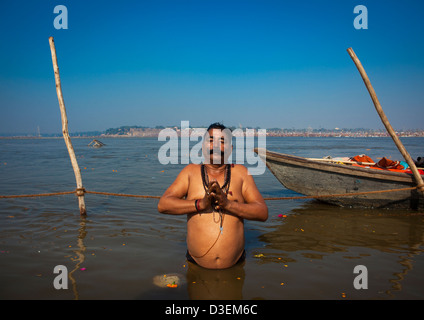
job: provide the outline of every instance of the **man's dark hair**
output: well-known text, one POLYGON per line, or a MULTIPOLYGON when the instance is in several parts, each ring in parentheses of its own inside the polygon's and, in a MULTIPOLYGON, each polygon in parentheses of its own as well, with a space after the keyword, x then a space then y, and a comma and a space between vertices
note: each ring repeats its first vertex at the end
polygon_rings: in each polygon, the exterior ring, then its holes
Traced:
POLYGON ((217 129, 221 130, 228 129, 230 128, 228 128, 222 124, 218 122, 214 122, 216 123, 212 123, 207 129, 208 132, 211 129, 217 129))
POLYGON ((205 136, 208 134, 209 130, 213 129, 217 129, 222 131, 227 132, 229 138, 232 139, 232 130, 221 123, 217 122, 213 123, 208 127, 206 131, 205 136))

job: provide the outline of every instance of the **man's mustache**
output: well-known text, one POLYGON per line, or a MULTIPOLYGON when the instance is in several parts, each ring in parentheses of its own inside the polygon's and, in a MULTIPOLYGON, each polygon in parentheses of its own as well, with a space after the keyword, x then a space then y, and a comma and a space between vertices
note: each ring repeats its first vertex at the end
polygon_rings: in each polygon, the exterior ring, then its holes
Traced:
MULTIPOLYGON (((226 154, 222 151, 220 152, 221 156, 224 156, 226 154)), ((210 150, 210 151, 211 156, 214 152, 213 150, 210 150)))

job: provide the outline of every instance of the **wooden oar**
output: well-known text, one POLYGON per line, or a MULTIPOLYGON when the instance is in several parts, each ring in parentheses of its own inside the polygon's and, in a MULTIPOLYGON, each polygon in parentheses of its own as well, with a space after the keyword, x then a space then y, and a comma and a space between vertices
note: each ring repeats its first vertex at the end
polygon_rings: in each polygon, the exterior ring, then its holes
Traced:
POLYGON ((424 183, 410 155, 405 148, 399 138, 396 134, 384 112, 380 104, 376 94, 366 73, 360 61, 357 57, 352 48, 348 48, 347 50, 349 54, 356 66, 362 78, 369 93, 374 104, 375 108, 381 119, 386 129, 392 138, 400 152, 409 166, 412 172, 417 184, 418 189, 424 194, 424 183))

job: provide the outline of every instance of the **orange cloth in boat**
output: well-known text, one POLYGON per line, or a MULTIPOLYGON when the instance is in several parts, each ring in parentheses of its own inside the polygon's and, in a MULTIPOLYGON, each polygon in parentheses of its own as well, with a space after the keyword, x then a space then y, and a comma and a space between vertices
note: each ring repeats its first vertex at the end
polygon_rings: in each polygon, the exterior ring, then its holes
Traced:
POLYGON ((374 163, 374 161, 368 156, 364 154, 360 155, 358 155, 351 158, 350 160, 352 161, 361 162, 374 163))
POLYGON ((384 157, 379 161, 379 162, 375 164, 376 167, 386 169, 404 170, 404 166, 399 163, 401 162, 391 160, 384 157))

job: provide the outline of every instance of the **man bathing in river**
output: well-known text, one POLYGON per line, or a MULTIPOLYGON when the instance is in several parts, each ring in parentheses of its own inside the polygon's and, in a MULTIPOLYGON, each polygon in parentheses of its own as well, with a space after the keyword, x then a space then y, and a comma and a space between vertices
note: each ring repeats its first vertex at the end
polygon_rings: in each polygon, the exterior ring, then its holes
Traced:
POLYGON ((244 219, 262 221, 266 221, 268 217, 268 209, 262 197, 257 188, 253 178, 248 172, 247 168, 242 165, 229 165, 227 161, 232 149, 231 142, 232 135, 229 129, 218 123, 214 123, 208 129, 203 141, 202 149, 205 160, 205 164, 188 164, 180 173, 175 180, 162 196, 158 204, 158 212, 177 215, 187 214, 187 260, 209 269, 220 269, 229 268, 245 258, 244 244, 244 219))

